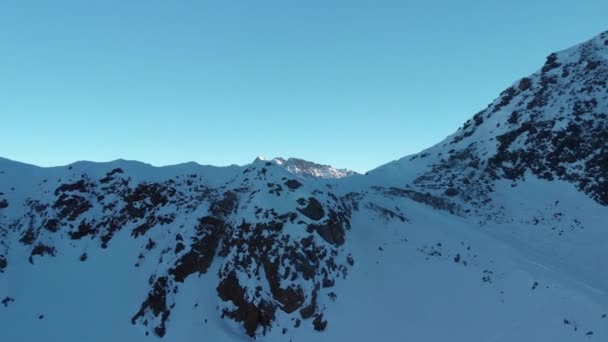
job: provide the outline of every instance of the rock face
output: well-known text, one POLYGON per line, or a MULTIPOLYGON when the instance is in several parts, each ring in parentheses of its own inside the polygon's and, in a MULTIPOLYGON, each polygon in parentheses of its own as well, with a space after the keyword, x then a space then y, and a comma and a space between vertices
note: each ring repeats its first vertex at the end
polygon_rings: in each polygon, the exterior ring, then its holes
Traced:
POLYGON ((284 168, 289 172, 295 175, 306 178, 337 179, 359 175, 355 172, 347 169, 338 169, 332 166, 320 164, 297 158, 290 158, 286 159, 278 157, 268 161, 284 168))
MULTIPOLYGON (((547 180, 561 180, 571 183, 602 205, 608 205, 608 61, 607 48, 608 33, 602 33, 589 41, 564 51, 550 54, 545 64, 539 72, 520 80, 502 92, 500 96, 485 109, 476 114, 454 134, 441 143, 419 154, 405 158, 392 164, 415 162, 425 164, 426 170, 416 175, 409 185, 421 191, 442 196, 456 197, 476 207, 488 205, 496 180, 506 180, 516 182, 530 175, 547 180)), ((388 167, 382 167, 369 173, 381 176, 388 167)))
MULTIPOLYGON (((323 309, 316 304, 318 293, 346 276, 348 265, 344 256, 335 247, 344 243, 351 211, 356 202, 352 196, 342 197, 317 189, 304 208, 299 208, 299 196, 304 194, 301 182, 290 178, 291 174, 276 164, 260 162, 244 168, 232 180, 217 187, 207 186, 208 181, 198 174, 170 175, 161 179, 134 182, 131 174, 120 168, 111 168, 97 176, 73 168, 69 170, 72 175, 61 179, 57 186, 42 181, 43 197, 27 197, 23 210, 6 225, 1 226, 2 235, 14 235, 22 246, 30 250, 29 261, 33 264, 36 258, 57 255, 59 242, 64 236, 75 243, 97 244, 99 248, 111 250, 114 238, 126 231, 134 239, 144 241, 136 268, 150 255, 158 254, 163 266, 149 276, 150 289, 132 318, 132 323, 151 328, 150 332, 162 337, 166 334, 177 294, 181 286, 189 277, 207 275, 212 267, 217 273, 217 295, 223 302, 220 312, 222 317, 239 322, 249 336, 263 335, 271 329, 277 311, 299 315, 301 320, 321 316, 323 309), (277 201, 290 203, 291 211, 278 212, 273 205, 277 201), (286 189, 282 188, 278 183, 286 183, 286 189), (325 211, 332 214, 325 218, 325 211)), ((2 253, 0 272, 9 266, 2 253)), ((87 262, 86 253, 81 253, 80 261, 87 262)), ((9 253, 7 245, 2 252, 9 253)))
MULTIPOLYGON (((580 193, 595 202, 594 215, 607 218, 608 188, 608 32, 574 48, 550 55, 540 72, 516 82, 445 141, 425 151, 373 170, 365 177, 352 177, 355 173, 297 159, 257 160, 248 166, 217 169, 188 165, 160 168, 122 161, 104 164, 78 163, 62 168, 43 169, 0 159, 0 286, 13 274, 36 271, 72 254, 80 265, 97 262, 99 255, 119 255, 115 259, 134 264, 132 272, 146 279, 145 289, 137 294, 137 303, 128 314, 131 323, 148 334, 168 336, 184 305, 199 306, 180 295, 200 286, 203 293, 213 292, 212 300, 199 304, 214 311, 215 315, 238 326, 241 332, 254 339, 289 333, 290 329, 310 330, 316 334, 331 332, 335 312, 330 309, 348 287, 349 275, 358 264, 365 275, 384 253, 394 266, 386 267, 397 279, 414 255, 475 274, 475 281, 488 286, 504 286, 493 260, 483 263, 463 236, 451 245, 434 240, 436 235, 424 235, 430 226, 449 226, 451 221, 476 227, 513 222, 526 227, 564 227, 581 232, 568 243, 589 242, 577 237, 608 237, 597 228, 588 236, 579 217, 555 211, 559 201, 580 193), (523 198, 522 204, 541 213, 529 219, 505 207, 505 201, 495 194, 506 184, 513 189, 527 186, 526 179, 537 179, 550 184, 565 183, 572 188, 549 209, 523 198), (380 236, 391 237, 380 245, 367 246, 380 236), (429 216, 436 220, 428 227, 422 224, 429 216), (354 256, 353 250, 366 251, 354 256)), ((591 246, 584 252, 568 254, 582 273, 604 246, 591 246)), ((5 308, 20 305, 23 299, 0 291, 5 308)), ((381 294, 398 301, 400 291, 381 294)), ((538 281, 534 282, 533 291, 541 291, 538 281)), ((504 287, 496 294, 504 301, 504 287)), ((361 312, 369 317, 383 312, 361 312)))

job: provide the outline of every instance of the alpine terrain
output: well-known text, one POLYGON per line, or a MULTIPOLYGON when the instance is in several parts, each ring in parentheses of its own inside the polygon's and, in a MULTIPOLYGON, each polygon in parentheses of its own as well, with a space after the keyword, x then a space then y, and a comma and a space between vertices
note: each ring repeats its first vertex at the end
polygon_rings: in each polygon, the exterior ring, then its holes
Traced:
POLYGON ((0 340, 5 341, 314 341, 608 341, 608 31, 575 47, 549 55, 541 70, 514 83, 448 138, 429 149, 382 166, 363 175, 297 159, 257 159, 246 166, 214 167, 191 163, 160 168, 124 159, 107 163, 77 162, 68 166, 43 168, 0 158, 0 340))

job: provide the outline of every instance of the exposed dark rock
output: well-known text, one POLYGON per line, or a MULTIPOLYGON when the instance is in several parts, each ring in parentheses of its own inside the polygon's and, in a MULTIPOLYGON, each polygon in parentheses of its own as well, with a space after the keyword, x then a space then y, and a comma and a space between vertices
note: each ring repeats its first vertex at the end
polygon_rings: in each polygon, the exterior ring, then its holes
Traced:
POLYGON ((386 219, 398 219, 402 222, 406 222, 408 220, 402 214, 386 208, 380 206, 374 203, 368 203, 366 207, 377 212, 381 215, 386 219))
POLYGON ((104 184, 110 182, 113 178, 112 176, 116 175, 114 174, 124 173, 124 171, 120 168, 116 168, 111 171, 107 173, 106 172, 106 177, 102 178, 100 181, 100 183, 104 184))
POLYGON ((88 235, 95 235, 97 232, 97 230, 84 220, 79 224, 77 231, 68 232, 71 238, 72 239, 77 240, 88 235))
POLYGON ((44 226, 44 228, 51 232, 57 232, 59 229, 59 225, 60 227, 59 221, 56 219, 50 219, 46 221, 45 222, 43 226, 44 226))
POLYGON ((316 316, 313 322, 314 329, 318 331, 324 331, 326 328, 328 323, 326 322, 328 321, 323 320, 323 314, 319 314, 321 315, 316 316))
POLYGON ((29 228, 24 232, 19 241, 24 245, 30 245, 36 240, 37 236, 38 235, 34 232, 33 228, 29 228))
POLYGON ((532 83, 530 79, 526 77, 525 77, 521 79, 518 85, 518 87, 520 91, 524 91, 530 88, 532 84, 532 83))
POLYGON ((217 288, 218 294, 222 300, 232 302, 236 309, 232 310, 224 309, 222 315, 233 319, 238 322, 242 322, 247 334, 251 337, 255 337, 257 329, 260 327, 265 331, 270 328, 270 326, 275 317, 276 306, 262 300, 256 305, 248 300, 247 301, 245 289, 240 284, 235 272, 231 271, 226 278, 222 280, 217 288))
POLYGON ((156 245, 156 244, 152 239, 148 239, 148 241, 145 247, 146 250, 152 250, 156 245))
MULTIPOLYGON (((528 121, 521 124, 518 128, 497 137, 499 144, 497 153, 488 160, 487 171, 496 178, 503 177, 513 180, 522 178, 527 170, 544 179, 550 180, 557 178, 567 181, 578 183, 579 188, 584 191, 601 204, 608 206, 608 149, 605 145, 608 140, 608 122, 605 118, 590 126, 586 123, 578 124, 572 122, 562 130, 554 131, 548 129, 554 125, 549 121, 536 122, 528 121), (526 144, 516 149, 511 148, 512 142, 525 137, 526 144), (580 171, 580 168, 567 168, 567 164, 574 164, 580 161, 585 161, 585 170, 580 171)), ((580 109, 584 106, 594 106, 579 103, 578 108, 575 104, 575 112, 588 113, 589 109, 580 109)))
POLYGON ((458 195, 459 193, 459 191, 455 188, 449 187, 451 188, 446 189, 444 193, 446 196, 453 197, 458 195))
POLYGON ((141 183, 129 194, 124 197, 126 205, 122 212, 127 213, 132 218, 143 218, 147 212, 151 211, 153 208, 166 205, 171 197, 176 193, 175 189, 156 183, 141 183))
POLYGON ((506 121, 510 124, 517 124, 519 119, 519 113, 517 111, 513 111, 510 115, 508 120, 506 121))
POLYGON ((294 288, 293 287, 281 288, 280 283, 282 277, 278 274, 279 264, 278 260, 273 262, 266 260, 263 265, 266 277, 269 284, 271 292, 275 300, 277 300, 281 305, 281 309, 286 312, 290 313, 300 308, 304 301, 304 293, 300 287, 294 288))
POLYGON ((303 319, 307 319, 313 316, 315 313, 317 309, 317 290, 315 289, 312 294, 310 302, 306 307, 302 308, 299 312, 301 316, 303 319))
POLYGON ((460 214, 461 210, 457 205, 447 200, 429 193, 422 193, 418 191, 407 189, 402 189, 393 187, 387 190, 383 188, 375 187, 376 190, 380 190, 387 194, 391 196, 406 197, 418 202, 428 205, 436 209, 443 210, 447 211, 453 214, 460 214))
POLYGON ((561 66, 561 64, 557 62, 557 54, 555 53, 551 53, 547 58, 545 65, 542 68, 542 72, 545 73, 561 66))
POLYGON ((319 220, 325 216, 325 212, 320 202, 313 197, 309 197, 307 201, 307 206, 303 208, 298 208, 297 210, 304 215, 313 220, 319 220))
POLYGON ((148 230, 157 225, 164 225, 172 223, 175 219, 176 216, 174 212, 170 214, 160 215, 149 214, 146 218, 145 222, 141 224, 137 227, 132 230, 132 236, 137 237, 145 234, 148 230))
POLYGON ((29 262, 33 264, 33 257, 37 255, 40 256, 48 255, 55 256, 55 252, 56 252, 55 248, 51 246, 49 246, 39 243, 33 249, 30 254, 29 258, 29 262))
POLYGON ((81 196, 75 195, 67 195, 64 193, 58 197, 56 201, 53 205, 53 208, 58 210, 58 219, 62 220, 66 219, 69 221, 74 221, 83 213, 92 208, 92 204, 88 200, 81 196))
POLYGON ((219 200, 214 202, 211 206, 210 211, 214 216, 218 217, 222 217, 227 215, 231 213, 235 209, 238 199, 237 194, 231 191, 224 192, 224 197, 219 200))
POLYGON ((294 190, 299 188, 303 185, 300 182, 294 179, 289 179, 291 180, 288 180, 284 183, 289 189, 294 190))
POLYGON ((0 302, 5 306, 3 307, 8 307, 8 306, 10 303, 16 301, 11 297, 7 296, 0 302))
POLYGON ((155 332, 158 336, 163 337, 165 333, 165 321, 169 318, 170 312, 167 301, 167 293, 169 292, 168 279, 167 277, 160 277, 155 281, 153 288, 149 293, 146 300, 142 304, 140 310, 131 318, 131 323, 135 324, 138 319, 144 317, 145 311, 150 310, 155 317, 160 317, 160 324, 155 327, 155 332))
POLYGON ((173 275, 175 280, 179 282, 183 282, 187 276, 196 272, 201 273, 206 273, 212 262, 219 244, 220 239, 225 227, 224 222, 214 217, 207 216, 200 219, 197 228, 197 236, 190 247, 190 251, 185 254, 176 262, 176 266, 169 270, 169 274, 173 275))
POLYGON ((330 210, 329 219, 323 224, 319 224, 317 225, 313 224, 309 225, 309 230, 313 230, 317 232, 324 240, 333 245, 337 246, 341 246, 345 241, 345 230, 344 226, 345 222, 336 212, 330 210))
POLYGON ((472 117, 474 121, 476 126, 478 126, 482 124, 483 122, 483 118, 482 113, 478 113, 472 117))
POLYGON ((178 242, 176 245, 175 250, 175 254, 179 254, 178 253, 185 249, 185 245, 181 242, 178 242))
POLYGON ((86 193, 87 192, 85 180, 80 180, 74 183, 68 184, 63 184, 56 189, 54 193, 56 196, 62 193, 75 191, 76 192, 86 193))
POLYGON ((354 257, 353 259, 352 255, 349 254, 347 257, 347 262, 350 266, 354 266, 354 257))

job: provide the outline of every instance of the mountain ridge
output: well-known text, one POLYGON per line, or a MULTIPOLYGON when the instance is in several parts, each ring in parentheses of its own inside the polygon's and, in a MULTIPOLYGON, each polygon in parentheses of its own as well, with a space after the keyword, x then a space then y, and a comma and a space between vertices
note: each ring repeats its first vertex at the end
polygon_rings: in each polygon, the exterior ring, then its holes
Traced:
POLYGON ((157 339, 180 341, 199 336, 217 340, 371 340, 524 340, 583 341, 608 337, 608 278, 600 261, 608 257, 607 205, 605 194, 608 178, 608 91, 608 32, 604 32, 587 42, 549 56, 539 72, 519 80, 442 142, 417 154, 381 166, 366 174, 337 177, 308 176, 326 165, 301 163, 298 159, 257 160, 245 166, 213 167, 189 163, 163 167, 121 160, 108 163, 77 162, 64 167, 42 168, 0 159, 0 299, 0 321, 13 322, 0 331, 8 340, 37 340, 46 336, 60 340, 157 339), (290 163, 313 167, 309 175, 284 166, 290 163))

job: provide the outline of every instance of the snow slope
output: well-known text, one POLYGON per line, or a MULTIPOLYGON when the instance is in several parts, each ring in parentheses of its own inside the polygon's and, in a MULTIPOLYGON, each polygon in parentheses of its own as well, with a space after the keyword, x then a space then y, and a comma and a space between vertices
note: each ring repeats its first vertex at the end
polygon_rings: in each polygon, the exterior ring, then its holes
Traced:
POLYGON ((608 32, 575 47, 549 56, 541 71, 517 82, 449 138, 430 149, 374 169, 365 176, 339 173, 333 168, 292 159, 256 160, 250 165, 219 168, 192 163, 160 168, 141 163, 121 160, 108 163, 79 162, 64 167, 42 168, 0 158, 0 336, 7 341, 100 341, 117 340, 142 341, 240 340, 284 341, 387 340, 446 341, 605 341, 608 337, 608 273, 603 262, 608 256, 608 94, 608 32))

